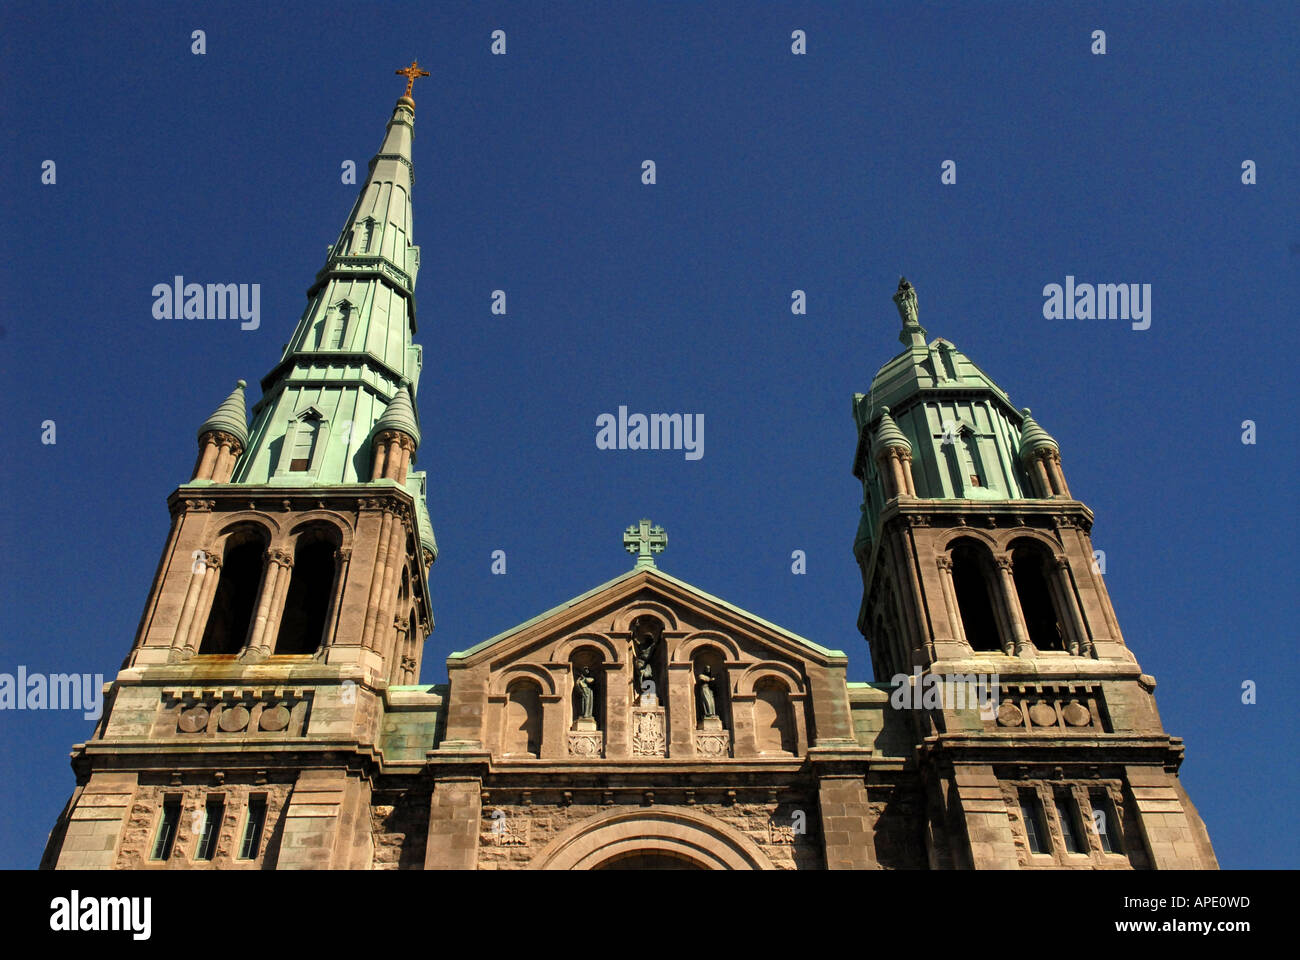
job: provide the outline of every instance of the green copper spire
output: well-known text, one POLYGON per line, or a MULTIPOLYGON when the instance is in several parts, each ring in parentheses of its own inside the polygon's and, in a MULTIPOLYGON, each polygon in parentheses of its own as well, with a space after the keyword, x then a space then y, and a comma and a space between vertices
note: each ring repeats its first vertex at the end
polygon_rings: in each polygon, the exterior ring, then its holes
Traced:
POLYGON ((422 363, 421 349, 413 341, 416 325, 414 292, 421 254, 414 242, 412 212, 414 101, 405 95, 396 102, 381 145, 341 231, 307 294, 309 302, 277 365, 261 380, 262 396, 254 407, 250 441, 233 478, 235 483, 298 486, 371 482, 372 442, 376 426, 387 416, 395 427, 419 440, 415 400, 422 363))
POLYGON ((239 379, 235 388, 226 399, 202 425, 197 432, 199 438, 210 432, 225 432, 235 437, 243 447, 247 447, 249 439, 245 398, 246 381, 239 379))
POLYGON ((409 390, 409 385, 404 383, 380 419, 376 423, 373 431, 377 434, 386 430, 398 430, 410 436, 418 447, 421 437, 416 418, 416 413, 409 390))
POLYGON ((632 525, 625 530, 623 541, 625 549, 630 553, 637 554, 635 568, 656 567, 652 554, 662 553, 668 542, 667 534, 661 526, 652 526, 650 519, 642 519, 638 525, 632 525))
POLYGON ((1023 417, 1020 429, 1020 453, 1023 458, 1029 456, 1037 449, 1048 447, 1059 453, 1059 447, 1056 441, 1030 416, 1030 409, 1026 407, 1021 410, 1023 417))

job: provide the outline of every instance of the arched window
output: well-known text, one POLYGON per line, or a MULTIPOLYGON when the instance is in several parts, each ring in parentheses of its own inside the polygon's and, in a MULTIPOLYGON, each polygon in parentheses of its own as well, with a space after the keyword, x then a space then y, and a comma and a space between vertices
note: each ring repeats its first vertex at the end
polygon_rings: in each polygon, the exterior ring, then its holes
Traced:
POLYGON ((794 754, 796 750, 794 727, 788 689, 782 681, 773 677, 768 677, 759 681, 755 688, 754 717, 756 743, 759 753, 779 753, 794 754))
POLYGON ((512 682, 507 690, 504 728, 502 735, 502 754, 507 757, 523 757, 536 758, 540 756, 542 741, 542 729, 541 690, 535 682, 523 679, 512 682))
POLYGON ((210 613, 199 648, 199 654, 233 655, 239 653, 247 639, 264 567, 266 540, 259 530, 245 529, 232 533, 227 539, 223 548, 222 563, 210 613))
POLYGON ((294 551, 294 562, 274 650, 275 654, 314 654, 323 642, 327 616, 333 596, 336 546, 328 530, 316 527, 310 528, 298 536, 294 551))
POLYGON ((1000 636, 992 602, 991 579, 987 550, 970 542, 959 541, 952 549, 952 578, 962 624, 966 639, 972 650, 996 652, 1004 648, 1000 636))
POLYGON ((1065 628, 1058 611, 1048 577, 1048 557, 1046 549, 1035 543, 1022 541, 1012 551, 1013 577, 1030 642, 1040 651, 1062 651, 1066 649, 1065 628))

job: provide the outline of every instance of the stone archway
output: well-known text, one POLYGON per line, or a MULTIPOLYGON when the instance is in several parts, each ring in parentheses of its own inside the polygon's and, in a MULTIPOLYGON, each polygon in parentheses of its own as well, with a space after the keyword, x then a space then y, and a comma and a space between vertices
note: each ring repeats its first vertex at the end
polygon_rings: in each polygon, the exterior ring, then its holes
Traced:
POLYGON ((535 869, 641 869, 686 868, 728 870, 773 869, 771 862, 756 844, 734 829, 688 808, 664 806, 609 812, 592 817, 564 831, 539 852, 529 866, 535 869))

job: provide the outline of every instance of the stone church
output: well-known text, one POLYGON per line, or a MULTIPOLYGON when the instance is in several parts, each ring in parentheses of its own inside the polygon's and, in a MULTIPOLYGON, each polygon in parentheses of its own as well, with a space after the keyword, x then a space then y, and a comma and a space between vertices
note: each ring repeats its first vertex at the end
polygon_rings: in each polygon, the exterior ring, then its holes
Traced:
POLYGON ((419 372, 414 291, 421 257, 412 232, 413 64, 353 209, 308 292, 308 306, 248 416, 243 380, 199 428, 194 474, 168 497, 171 525, 135 637, 92 735, 72 749, 76 785, 50 836, 42 867, 124 869, 453 869, 1216 868, 1208 833, 1178 778, 1184 744, 1162 728, 1153 688, 1123 636, 1089 539, 1093 513, 1070 493, 1056 441, 963 352, 921 328, 915 290, 904 280, 895 295, 903 348, 852 401, 862 516, 852 545, 864 582, 858 621, 878 683, 846 682, 847 657, 674 578, 657 566, 668 534, 646 519, 622 533, 631 569, 447 660, 447 683, 420 683, 422 651, 433 624, 428 582, 437 551, 419 462, 419 372))

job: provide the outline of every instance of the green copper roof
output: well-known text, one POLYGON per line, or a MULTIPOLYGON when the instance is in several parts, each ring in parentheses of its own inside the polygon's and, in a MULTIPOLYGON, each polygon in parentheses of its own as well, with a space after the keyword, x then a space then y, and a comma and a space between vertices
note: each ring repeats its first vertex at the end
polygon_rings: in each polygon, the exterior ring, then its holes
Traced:
POLYGON ((403 384, 374 426, 375 435, 385 430, 396 430, 411 436, 418 448, 421 437, 408 384, 403 384))
POLYGON ((420 544, 431 552, 436 561, 438 550, 424 490, 425 482, 424 473, 408 475, 408 481, 413 476, 417 476, 420 484, 420 493, 415 497, 418 531, 420 544))
POLYGON ((453 652, 448 658, 454 660, 465 659, 528 628, 563 612, 641 573, 652 579, 660 579, 702 599, 727 610, 828 658, 847 658, 843 651, 826 648, 761 618, 664 572, 657 567, 637 566, 615 578, 463 651, 453 652))
POLYGON ((1027 456, 1039 448, 1048 447, 1059 452, 1058 444, 1030 415, 1030 409, 1026 407, 1021 410, 1023 418, 1020 430, 1020 456, 1027 456))
POLYGON ((882 413, 873 444, 873 451, 878 451, 888 447, 901 447, 909 451, 911 450, 911 443, 898 427, 896 423, 890 415, 888 406, 881 406, 882 413))
POLYGON ((247 447, 249 438, 248 432, 245 393, 246 382, 240 378, 235 388, 227 398, 203 424, 197 432, 200 439, 207 433, 217 431, 229 433, 237 438, 242 446, 247 447))

